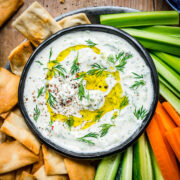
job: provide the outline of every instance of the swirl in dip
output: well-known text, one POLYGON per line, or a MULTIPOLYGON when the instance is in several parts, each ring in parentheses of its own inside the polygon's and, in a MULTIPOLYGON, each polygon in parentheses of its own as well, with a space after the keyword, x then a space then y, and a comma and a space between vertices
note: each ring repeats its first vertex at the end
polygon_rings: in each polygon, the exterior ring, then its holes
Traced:
POLYGON ((30 118, 43 136, 62 147, 71 151, 81 153, 89 153, 106 151, 122 143, 134 133, 141 124, 149 111, 152 103, 153 95, 153 90, 150 70, 141 56, 127 41, 117 36, 108 33, 93 31, 80 31, 67 34, 60 37, 44 48, 35 58, 28 72, 25 84, 24 95, 25 106, 30 118))

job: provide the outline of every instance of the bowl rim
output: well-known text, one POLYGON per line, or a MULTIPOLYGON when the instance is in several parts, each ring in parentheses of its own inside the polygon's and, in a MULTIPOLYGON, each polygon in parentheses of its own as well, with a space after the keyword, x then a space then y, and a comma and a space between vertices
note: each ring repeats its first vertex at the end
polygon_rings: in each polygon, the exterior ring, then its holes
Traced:
POLYGON ((20 110, 28 126, 39 140, 51 148, 62 154, 73 158, 84 159, 93 159, 102 158, 109 155, 123 151, 128 147, 134 143, 141 135, 144 131, 153 116, 158 101, 159 93, 159 84, 157 72, 154 64, 152 59, 145 48, 134 38, 130 35, 122 30, 109 26, 97 24, 90 24, 88 25, 81 25, 67 28, 59 31, 54 34, 41 43, 35 50, 30 57, 25 66, 22 73, 20 80, 18 91, 18 99, 20 110), (43 50, 47 46, 54 41, 64 35, 73 32, 84 31, 86 30, 93 31, 104 32, 116 35, 124 39, 134 47, 139 53, 144 60, 146 64, 150 69, 154 95, 153 98, 150 110, 146 117, 142 122, 139 128, 136 129, 133 135, 132 135, 119 145, 106 151, 86 153, 78 152, 71 151, 56 144, 49 139, 44 137, 41 133, 36 127, 29 117, 25 107, 23 95, 24 95, 24 89, 27 75, 30 68, 37 54, 43 50))

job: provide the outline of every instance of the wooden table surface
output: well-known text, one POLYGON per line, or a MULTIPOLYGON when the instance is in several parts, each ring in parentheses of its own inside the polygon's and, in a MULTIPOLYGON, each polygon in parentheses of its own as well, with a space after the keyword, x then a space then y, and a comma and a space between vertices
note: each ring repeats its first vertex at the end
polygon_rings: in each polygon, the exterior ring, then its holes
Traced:
MULTIPOLYGON (((65 0, 64 4, 61 4, 59 0, 36 0, 37 1, 44 7, 48 10, 50 14, 54 17, 63 13, 77 9, 92 6, 105 6, 110 5, 117 6, 121 6, 133 8, 144 11, 165 10, 172 10, 166 2, 165 0, 65 0)), ((24 38, 21 34, 11 27, 12 22, 33 2, 36 1, 34 0, 24 0, 24 5, 19 9, 17 13, 6 22, 2 28, 0 28, 0 67, 4 67, 8 60, 7 58, 11 50, 15 48, 24 38)))

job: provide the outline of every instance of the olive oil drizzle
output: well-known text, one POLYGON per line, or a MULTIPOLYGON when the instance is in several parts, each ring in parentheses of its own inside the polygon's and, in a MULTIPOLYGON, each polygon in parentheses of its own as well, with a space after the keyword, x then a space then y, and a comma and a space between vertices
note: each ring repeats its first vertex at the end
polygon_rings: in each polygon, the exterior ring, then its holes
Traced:
MULTIPOLYGON (((98 89, 102 91, 106 91, 107 89, 108 88, 104 88, 108 86, 105 80, 108 75, 110 74, 115 78, 117 82, 110 92, 105 98, 105 100, 104 104, 100 109, 93 111, 87 110, 89 109, 80 110, 80 112, 79 112, 82 116, 81 118, 73 116, 72 115, 73 121, 72 127, 82 126, 81 129, 85 129, 89 127, 98 121, 105 114, 115 109, 119 109, 119 107, 125 96, 121 97, 123 92, 121 87, 120 80, 119 72, 118 71, 114 72, 104 71, 101 76, 97 77, 92 77, 96 75, 85 75, 83 79, 87 81, 86 85, 86 89, 96 90, 98 89), (97 82, 91 81, 89 81, 89 78, 98 79, 100 79, 100 81, 94 80, 97 82), (103 88, 102 86, 101 88, 99 83, 103 83, 103 88), (95 86, 91 86, 94 85, 95 83, 95 86)), ((53 67, 60 63, 62 61, 72 52, 70 51, 77 51, 84 48, 89 48, 97 54, 99 54, 102 52, 96 47, 91 47, 87 45, 77 45, 68 48, 59 53, 55 61, 50 61, 47 63, 48 71, 46 75, 46 87, 50 86, 49 85, 49 81, 54 77, 55 72, 53 72, 53 67)), ((47 108, 50 114, 50 118, 52 122, 56 121, 57 120, 63 122, 67 122, 69 118, 69 117, 64 115, 55 113, 49 103, 48 99, 49 95, 48 88, 46 88, 45 91, 45 96, 47 104, 47 108)), ((121 109, 125 107, 127 104, 123 107, 121 107, 121 109)))

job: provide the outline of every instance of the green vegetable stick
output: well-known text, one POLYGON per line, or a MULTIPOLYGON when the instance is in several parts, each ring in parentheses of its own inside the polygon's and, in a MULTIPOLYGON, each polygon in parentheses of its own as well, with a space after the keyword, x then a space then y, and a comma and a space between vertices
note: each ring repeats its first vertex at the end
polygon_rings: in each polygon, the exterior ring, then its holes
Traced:
POLYGON ((98 166, 94 180, 114 180, 117 172, 121 157, 121 153, 114 155, 107 157, 106 157, 103 159, 101 161, 98 166))
POLYGON ((174 107, 176 111, 180 114, 180 100, 167 88, 164 84, 160 82, 159 84, 160 86, 160 94, 174 107))
POLYGON ((109 25, 120 28, 121 27, 132 27, 136 26, 155 25, 166 25, 179 24, 179 15, 177 11, 153 11, 151 12, 132 12, 128 13, 112 14, 100 15, 100 20, 101 24, 109 25))
POLYGON ((150 53, 151 56, 154 62, 158 72, 171 86, 179 92, 180 92, 180 76, 172 69, 163 62, 156 56, 154 54, 150 53))
POLYGON ((180 97, 180 93, 173 88, 161 75, 158 75, 159 81, 164 84, 168 89, 169 87, 169 91, 170 89, 179 99, 180 97))
POLYGON ((155 51, 153 51, 153 55, 154 54, 158 57, 164 62, 170 66, 179 73, 180 73, 180 57, 171 55, 166 53, 155 51))
POLYGON ((153 32, 148 32, 143 30, 130 28, 122 28, 122 30, 123 30, 131 35, 137 39, 144 47, 149 49, 154 50, 160 51, 168 53, 175 55, 179 55, 180 57, 180 38, 173 37, 161 34, 160 34, 153 32))
POLYGON ((180 27, 166 26, 160 26, 156 25, 156 26, 140 27, 138 27, 138 29, 150 32, 154 32, 156 33, 163 34, 175 37, 180 38, 180 27))

